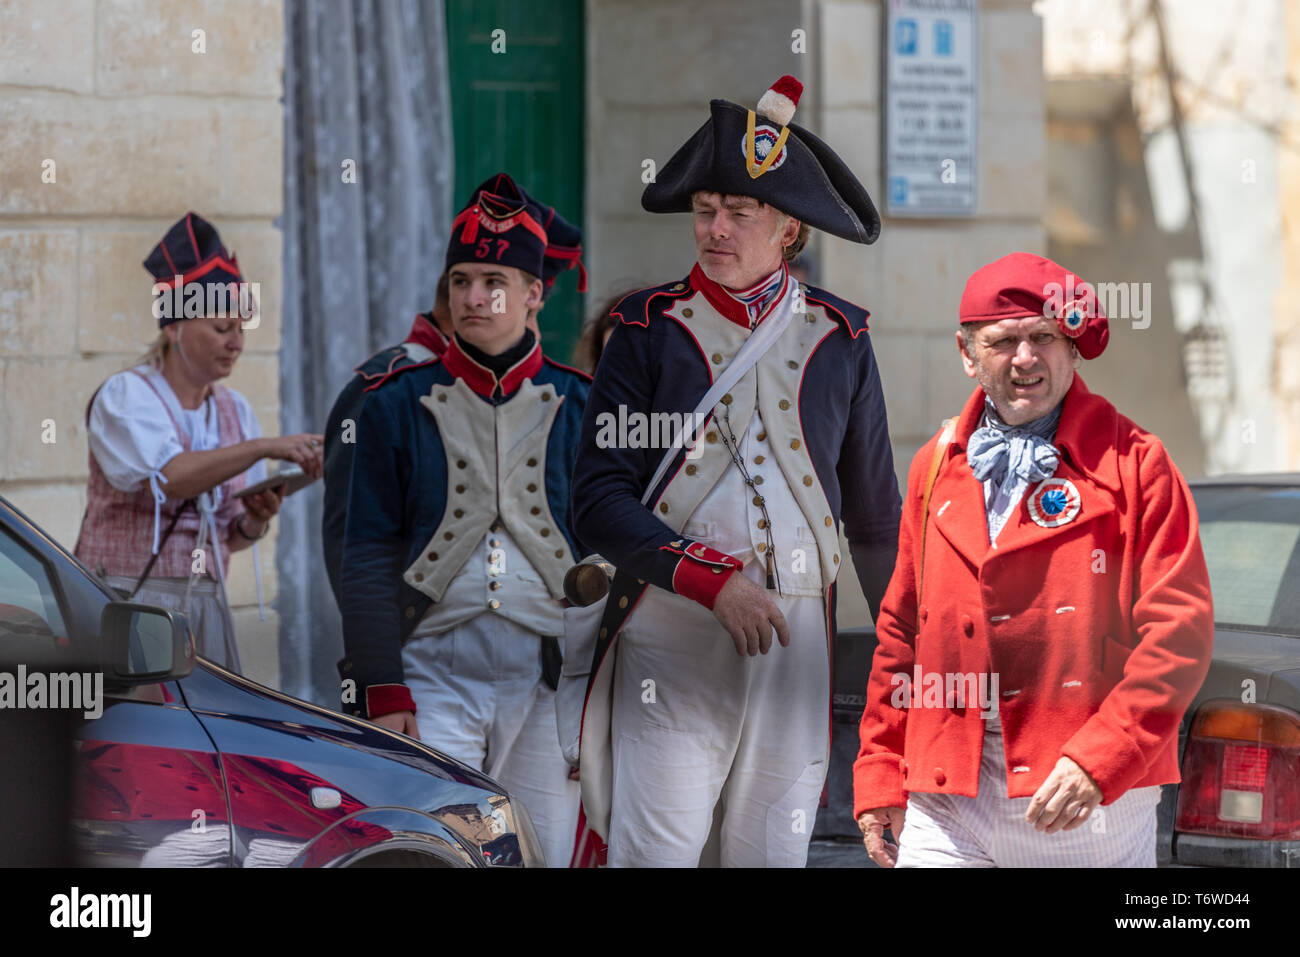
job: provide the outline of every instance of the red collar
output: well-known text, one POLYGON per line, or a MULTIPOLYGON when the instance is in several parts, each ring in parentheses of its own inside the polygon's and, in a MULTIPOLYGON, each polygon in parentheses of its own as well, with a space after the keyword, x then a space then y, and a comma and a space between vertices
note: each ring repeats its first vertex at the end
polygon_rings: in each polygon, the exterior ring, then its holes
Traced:
MULTIPOLYGON (((454 377, 463 379, 474 392, 486 398, 491 398, 498 383, 494 373, 465 354, 453 336, 448 342, 441 359, 443 364, 454 377)), ((518 389, 523 381, 530 379, 540 371, 543 365, 543 358, 539 341, 528 354, 504 373, 500 382, 503 396, 508 396, 518 389)))
MULTIPOLYGON (((1120 415, 1111 403, 1101 396, 1090 392, 1076 370, 1072 383, 1063 400, 1061 416, 1053 444, 1066 453, 1075 466, 1092 480, 1113 490, 1120 489, 1117 455, 1120 415)), ((985 392, 977 386, 958 417, 952 446, 964 450, 973 432, 978 428, 984 411, 985 392)))
MULTIPOLYGON (((745 304, 730 293, 727 288, 708 278, 697 261, 690 274, 690 281, 693 288, 701 292, 712 307, 727 319, 741 326, 747 330, 751 329, 750 318, 745 304)), ((784 288, 781 295, 777 296, 757 321, 762 322, 786 293, 784 288)), ((759 282, 764 282, 770 277, 770 273, 759 282)), ((781 269, 786 269, 783 262, 781 269)))
POLYGON ((448 340, 429 317, 424 314, 417 314, 405 342, 418 344, 428 349, 436 356, 440 356, 447 350, 448 340))

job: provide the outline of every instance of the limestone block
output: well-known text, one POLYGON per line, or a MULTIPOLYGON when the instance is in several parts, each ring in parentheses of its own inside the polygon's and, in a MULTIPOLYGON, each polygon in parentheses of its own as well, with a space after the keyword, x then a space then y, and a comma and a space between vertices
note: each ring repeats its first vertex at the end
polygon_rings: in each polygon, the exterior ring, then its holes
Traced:
MULTIPOLYGON (((153 100, 145 110, 136 100, 103 100, 44 93, 0 97, 0 215, 85 215, 175 218, 186 209, 219 209, 225 152, 231 147, 221 142, 220 108, 216 101, 168 99, 153 100), (43 171, 52 169, 45 161, 52 159, 54 182, 43 182, 43 171)), ((278 138, 274 154, 261 159, 279 178, 280 154, 278 138)))
POLYGON ((222 226, 218 218, 218 228, 227 247, 237 256, 240 267, 246 281, 259 283, 258 290, 260 311, 256 326, 245 330, 244 353, 277 353, 281 345, 281 321, 283 304, 282 269, 283 236, 280 231, 268 223, 257 225, 222 226))
POLYGON ((220 111, 220 146, 225 158, 222 168, 222 201, 219 207, 227 216, 266 217, 271 218, 279 215, 283 205, 283 107, 278 101, 244 101, 225 104, 220 111))
MULTIPOLYGON (((249 606, 256 612, 257 594, 253 549, 250 547, 233 553, 227 577, 227 589, 232 606, 249 606)), ((260 566, 264 604, 269 612, 276 598, 278 585, 275 556, 279 519, 273 519, 268 534, 257 543, 258 562, 260 566)))
POLYGON ((77 312, 77 235, 71 230, 25 231, 0 231, 0 356, 20 356, 27 357, 65 355, 72 351, 77 312))
POLYGON ((977 187, 977 202, 980 215, 1004 218, 1040 219, 1045 211, 1047 191, 1046 135, 1041 117, 984 114, 980 117, 978 165, 980 178, 977 187))
POLYGON ((957 416, 967 400, 978 385, 976 381, 965 374, 954 333, 945 335, 936 333, 927 337, 925 344, 925 356, 927 387, 926 421, 932 429, 925 437, 938 431, 944 419, 957 416))
POLYGON ((74 550, 84 512, 86 500, 86 487, 83 481, 32 484, 26 483, 14 488, 7 488, 0 484, 0 494, 70 553, 74 550))
POLYGON ((927 364, 920 359, 925 355, 925 347, 928 337, 922 334, 883 333, 873 328, 871 335, 873 348, 880 372, 891 437, 919 438, 929 434, 931 424, 927 418, 927 364))
POLYGON ((754 0, 745 4, 743 17, 729 4, 703 4, 689 0, 661 0, 650 5, 636 0, 617 0, 594 4, 588 32, 599 41, 591 62, 591 90, 608 102, 627 105, 698 104, 701 123, 708 115, 708 98, 720 97, 751 107, 772 82, 785 72, 802 76, 806 71, 807 55, 792 52, 792 30, 805 29, 810 53, 816 42, 812 18, 803 16, 804 5, 778 0, 754 0))
POLYGON ((647 184, 642 180, 644 160, 653 160, 655 173, 663 168, 673 154, 702 124, 708 116, 706 99, 699 106, 645 107, 632 111, 607 111, 599 143, 593 143, 589 155, 590 180, 588 186, 590 216, 646 217, 639 200, 647 184))
POLYGON ((635 218, 610 218, 597 221, 590 244, 584 241, 584 248, 591 250, 587 266, 592 278, 597 277, 588 300, 594 311, 606 296, 681 279, 689 273, 696 257, 691 220, 689 214, 659 215, 643 213, 635 218))
POLYGON ((859 0, 829 0, 821 4, 821 34, 820 69, 818 78, 820 101, 824 109, 852 106, 875 108, 880 100, 880 82, 883 52, 881 41, 881 9, 876 3, 859 0))
POLYGON ((1013 9, 981 9, 978 15, 979 31, 979 100, 981 112, 1013 113, 1041 118, 1044 112, 1045 92, 1042 21, 1029 10, 1013 9))
POLYGON ((135 355, 142 353, 158 333, 158 324, 152 313, 152 279, 143 266, 143 261, 171 222, 159 221, 156 225, 106 228, 87 228, 81 232, 80 263, 82 307, 77 317, 76 344, 79 352, 135 355))
POLYGON ((96 34, 98 92, 110 95, 135 95, 155 93, 186 93, 276 98, 281 94, 284 44, 282 0, 209 0, 180 4, 163 0, 117 0, 99 5, 96 34))
POLYGON ((0 7, 0 85, 39 87, 89 93, 93 88, 95 0, 6 0, 0 7))
POLYGON ((232 613, 243 676, 270 688, 278 689, 280 677, 279 654, 279 616, 273 609, 267 609, 266 622, 260 621, 257 608, 232 608, 232 613))
POLYGON ((278 355, 246 352, 237 361, 231 375, 223 380, 223 384, 241 393, 249 402, 256 416, 263 435, 272 436, 280 434, 279 415, 279 372, 278 355))
POLYGON ((125 365, 120 358, 107 357, 95 359, 9 359, 6 364, 3 411, 7 432, 4 479, 32 479, 83 478, 87 475, 86 408, 94 391, 109 376, 125 365))
POLYGON ((873 312, 904 328, 950 332, 956 329, 960 297, 970 275, 977 268, 1015 250, 1045 254, 1047 241, 1040 223, 939 222, 909 222, 895 219, 887 222, 877 245, 883 267, 873 312))
POLYGON ((829 144, 858 178, 879 210, 883 205, 880 171, 882 162, 881 127, 880 115, 874 108, 850 107, 825 109, 822 114, 822 128, 816 134, 829 144))

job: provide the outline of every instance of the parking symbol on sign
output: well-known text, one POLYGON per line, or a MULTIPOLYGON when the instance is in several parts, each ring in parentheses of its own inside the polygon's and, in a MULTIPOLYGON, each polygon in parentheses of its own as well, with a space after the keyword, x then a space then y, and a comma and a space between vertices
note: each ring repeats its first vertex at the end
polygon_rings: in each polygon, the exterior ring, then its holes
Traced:
POLYGON ((951 56, 953 52, 953 36, 952 21, 940 20, 934 23, 934 53, 938 56, 951 56))
POLYGON ((918 28, 916 20, 902 19, 896 23, 895 32, 895 40, 896 52, 901 55, 915 55, 917 51, 918 28))

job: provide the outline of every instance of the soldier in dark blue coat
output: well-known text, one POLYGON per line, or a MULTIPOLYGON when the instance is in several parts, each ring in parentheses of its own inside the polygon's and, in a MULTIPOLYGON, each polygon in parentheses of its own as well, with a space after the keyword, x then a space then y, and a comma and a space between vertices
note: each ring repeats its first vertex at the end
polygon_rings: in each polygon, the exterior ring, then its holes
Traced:
POLYGON ((608 841, 609 864, 802 866, 827 769, 831 647, 834 629, 834 583, 842 564, 839 530, 842 521, 856 573, 874 614, 894 565, 900 507, 881 386, 864 309, 791 278, 785 261, 799 251, 811 225, 863 244, 875 240, 880 224, 871 200, 845 164, 823 142, 790 120, 802 86, 786 76, 752 110, 714 99, 710 118, 665 166, 641 198, 649 212, 692 212, 698 261, 690 276, 627 296, 613 311, 621 319, 602 357, 588 403, 574 485, 575 527, 581 540, 618 568, 601 628, 583 721, 580 753, 584 810, 591 828, 608 841), (770 344, 755 365, 700 415, 704 420, 658 481, 653 477, 673 431, 660 424, 684 421, 751 338, 770 344))
POLYGON ((570 481, 590 377, 545 358, 526 317, 542 303, 547 214, 502 174, 455 219, 446 260, 453 334, 441 358, 396 369, 383 387, 368 394, 357 420, 341 562, 341 606, 347 656, 340 665, 346 710, 412 735, 496 778, 528 807, 551 864, 567 865, 577 820, 577 787, 559 748, 554 707, 564 574, 584 552, 570 522, 570 481))

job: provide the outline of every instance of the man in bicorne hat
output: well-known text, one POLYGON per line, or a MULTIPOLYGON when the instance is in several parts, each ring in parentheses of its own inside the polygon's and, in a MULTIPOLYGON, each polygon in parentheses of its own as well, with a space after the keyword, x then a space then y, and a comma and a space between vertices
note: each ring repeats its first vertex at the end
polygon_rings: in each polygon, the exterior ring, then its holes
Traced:
POLYGON ((569 517, 569 484, 590 377, 546 359, 526 319, 542 303, 548 240, 545 212, 503 173, 480 190, 454 221, 446 259, 453 333, 440 357, 395 368, 381 388, 366 395, 357 422, 340 567, 345 656, 340 665, 344 710, 411 735, 493 777, 523 802, 534 822, 549 864, 562 867, 569 861, 577 820, 577 790, 557 738, 553 691, 558 674, 564 573, 582 552, 569 517))
POLYGON ((785 76, 751 109, 714 99, 710 118, 668 162, 641 198, 648 212, 691 212, 698 261, 688 277, 626 296, 612 311, 620 319, 597 368, 574 479, 575 523, 580 539, 616 566, 581 728, 583 809, 594 832, 607 838, 609 865, 803 866, 827 768, 834 583, 842 563, 839 528, 842 518, 860 583, 873 611, 884 592, 894 557, 899 506, 881 384, 867 329, 867 311, 820 289, 793 282, 787 267, 812 226, 865 245, 878 237, 879 218, 863 187, 828 145, 790 121, 802 86, 785 76), (611 444, 601 425, 670 413, 689 416, 751 338, 767 350, 702 417, 642 505, 666 449, 632 433, 611 444))
POLYGON ((961 300, 958 344, 965 373, 979 383, 954 423, 920 450, 911 465, 896 568, 880 615, 855 776, 855 811, 871 858, 883 866, 1155 866, 1158 786, 1179 781, 1178 725, 1207 672, 1213 644, 1211 594, 1192 495, 1162 444, 1085 386, 1073 367, 1105 349, 1109 328, 1092 288, 1049 259, 1014 252, 972 274, 961 300), (887 826, 899 844, 883 842, 887 826))

